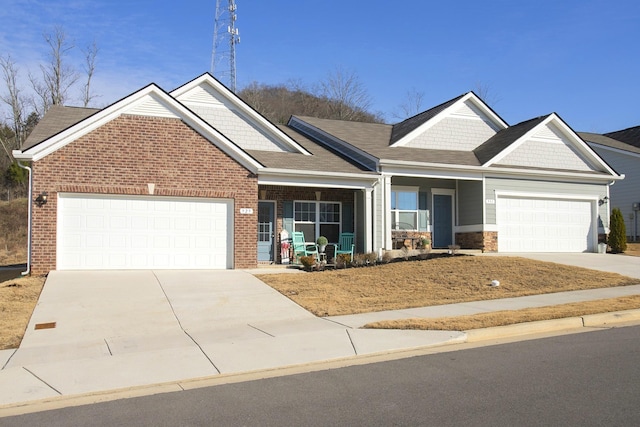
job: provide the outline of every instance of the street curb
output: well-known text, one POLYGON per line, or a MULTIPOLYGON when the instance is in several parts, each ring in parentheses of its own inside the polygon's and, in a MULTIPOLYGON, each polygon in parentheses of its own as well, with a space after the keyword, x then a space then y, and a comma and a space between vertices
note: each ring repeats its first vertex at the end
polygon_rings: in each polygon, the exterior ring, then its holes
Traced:
POLYGON ((640 321, 640 310, 630 310, 606 313, 596 314, 583 316, 583 322, 585 327, 600 327, 635 321, 640 321))
POLYGON ((581 328, 583 327, 583 321, 581 317, 568 318, 552 320, 547 320, 531 322, 502 326, 492 327, 465 331, 467 338, 466 342, 472 343, 473 342, 524 335, 543 333, 581 328))
POLYGON ((467 338, 466 342, 470 343, 488 340, 533 334, 544 333, 583 328, 606 327, 624 323, 640 321, 640 309, 622 311, 588 315, 576 317, 530 322, 472 330, 465 331, 467 338))

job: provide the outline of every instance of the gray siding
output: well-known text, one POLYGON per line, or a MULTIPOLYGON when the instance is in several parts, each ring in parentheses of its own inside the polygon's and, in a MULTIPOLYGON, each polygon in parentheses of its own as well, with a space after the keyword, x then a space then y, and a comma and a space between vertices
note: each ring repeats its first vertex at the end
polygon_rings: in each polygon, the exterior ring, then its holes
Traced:
POLYGON ((457 199, 458 203, 458 225, 462 226, 466 225, 483 224, 483 219, 482 215, 483 209, 483 204, 482 181, 458 181, 458 195, 457 199))
MULTIPOLYGON (((527 193, 559 195, 576 196, 596 197, 600 198, 607 194, 607 184, 592 184, 570 183, 528 180, 505 179, 495 178, 487 178, 485 186, 486 190, 485 199, 496 199, 495 195, 496 191, 506 191, 527 193)), ((486 224, 496 224, 496 204, 486 204, 486 224)), ((599 219, 601 219, 604 224, 608 225, 608 206, 605 204, 598 208, 599 219)))
MULTIPOLYGON (((597 154, 601 156, 611 167, 619 173, 625 175, 625 179, 617 182, 610 187, 610 202, 611 208, 619 208, 624 216, 627 236, 634 236, 634 233, 640 237, 640 230, 635 230, 635 214, 632 208, 632 203, 640 203, 640 155, 634 155, 633 153, 625 154, 597 147, 592 145, 597 154)), ((640 229, 640 218, 637 218, 638 226, 640 229)), ((640 217, 640 211, 637 215, 640 217)))

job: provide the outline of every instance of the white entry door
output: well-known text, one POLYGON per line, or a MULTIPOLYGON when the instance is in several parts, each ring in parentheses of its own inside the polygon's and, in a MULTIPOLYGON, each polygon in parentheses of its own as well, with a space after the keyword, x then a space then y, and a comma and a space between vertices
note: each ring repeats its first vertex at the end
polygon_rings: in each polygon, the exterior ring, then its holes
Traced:
POLYGON ((232 268, 233 254, 233 200, 143 196, 123 196, 62 193, 58 197, 57 266, 58 270, 75 269, 219 269, 232 268))
POLYGON ((594 219, 594 201, 516 197, 509 197, 499 196, 497 200, 498 252, 594 252, 596 243, 596 225, 594 219))

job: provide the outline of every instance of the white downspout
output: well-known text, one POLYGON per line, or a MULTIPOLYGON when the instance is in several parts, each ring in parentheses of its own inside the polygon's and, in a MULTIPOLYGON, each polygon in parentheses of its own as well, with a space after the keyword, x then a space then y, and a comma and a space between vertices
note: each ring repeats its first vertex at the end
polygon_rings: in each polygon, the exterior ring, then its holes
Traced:
POLYGON ((26 271, 22 272, 21 275, 25 276, 30 274, 31 264, 31 257, 32 235, 32 204, 33 206, 32 197, 32 188, 33 186, 32 171, 31 167, 22 164, 20 160, 17 161, 18 166, 22 168, 27 170, 29 175, 28 194, 28 237, 27 260, 27 267, 26 271))

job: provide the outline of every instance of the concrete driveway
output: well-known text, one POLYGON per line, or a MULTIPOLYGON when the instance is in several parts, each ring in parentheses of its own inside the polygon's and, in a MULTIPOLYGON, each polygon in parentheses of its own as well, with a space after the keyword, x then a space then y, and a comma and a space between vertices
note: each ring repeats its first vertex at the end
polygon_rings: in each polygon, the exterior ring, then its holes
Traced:
POLYGON ((394 350, 463 341, 464 334, 457 332, 358 330, 312 315, 247 272, 239 271, 51 271, 18 350, 0 350, 0 405, 30 400, 171 382, 223 374, 261 370, 394 350))
POLYGON ((516 256, 543 261, 569 265, 585 268, 616 273, 630 277, 640 278, 640 257, 630 256, 619 254, 578 253, 577 253, 486 253, 482 256, 516 256))

